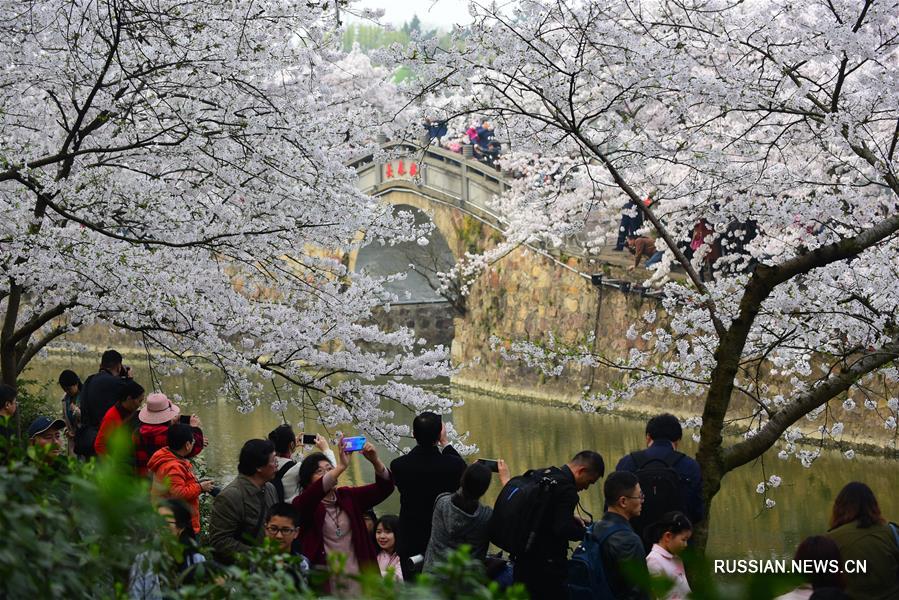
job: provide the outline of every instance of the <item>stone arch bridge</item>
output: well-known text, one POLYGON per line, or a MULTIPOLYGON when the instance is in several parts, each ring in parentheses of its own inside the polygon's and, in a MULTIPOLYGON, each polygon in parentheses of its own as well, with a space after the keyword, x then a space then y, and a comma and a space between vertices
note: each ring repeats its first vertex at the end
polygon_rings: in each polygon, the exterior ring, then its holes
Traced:
POLYGON ((613 353, 624 353, 635 344, 626 338, 627 327, 648 309, 658 307, 657 294, 629 282, 624 269, 633 259, 613 253, 586 256, 581 241, 574 239, 561 248, 521 247, 511 252, 473 284, 462 311, 434 291, 433 270, 447 271, 465 252, 482 250, 492 239, 501 238, 505 220, 490 210, 491 200, 508 188, 502 173, 473 159, 435 146, 401 142, 381 144, 389 159, 376 161, 372 155, 360 157, 350 164, 357 169, 360 189, 400 210, 409 210, 420 220, 429 219, 434 225, 428 244, 409 243, 395 249, 372 244, 348 256, 350 269, 380 275, 409 271, 409 264, 419 265, 404 281, 390 284, 401 301, 376 317, 382 327, 408 326, 431 345, 451 346, 453 362, 467 368, 453 379, 457 383, 505 393, 539 397, 544 393, 556 400, 573 401, 603 376, 594 369, 574 373, 563 380, 547 380, 533 370, 517 367, 498 359, 489 342, 492 334, 505 339, 545 339, 549 334, 565 342, 577 342, 591 336, 613 353))
POLYGON ((467 252, 476 250, 486 229, 499 232, 502 220, 487 208, 490 200, 504 191, 506 185, 500 172, 475 160, 439 147, 395 142, 381 145, 391 159, 376 162, 371 155, 360 158, 350 164, 357 170, 360 189, 401 211, 411 212, 419 224, 430 220, 434 227, 426 243, 410 242, 391 247, 384 247, 373 244, 351 253, 349 257, 349 268, 354 271, 364 270, 373 275, 388 275, 400 272, 409 272, 405 280, 389 283, 386 287, 401 299, 377 317, 383 327, 403 325, 411 327, 431 344, 451 345, 454 337, 454 318, 460 316, 460 307, 436 291, 439 284, 435 273, 447 271, 467 252))

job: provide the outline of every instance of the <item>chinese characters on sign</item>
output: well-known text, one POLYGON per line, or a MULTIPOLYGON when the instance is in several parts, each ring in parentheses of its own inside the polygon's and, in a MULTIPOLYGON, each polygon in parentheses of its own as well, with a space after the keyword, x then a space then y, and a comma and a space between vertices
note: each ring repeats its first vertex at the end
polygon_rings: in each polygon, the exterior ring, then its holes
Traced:
POLYGON ((410 162, 407 166, 404 160, 398 160, 386 164, 384 173, 385 179, 412 179, 418 174, 419 170, 418 164, 414 162, 410 162))

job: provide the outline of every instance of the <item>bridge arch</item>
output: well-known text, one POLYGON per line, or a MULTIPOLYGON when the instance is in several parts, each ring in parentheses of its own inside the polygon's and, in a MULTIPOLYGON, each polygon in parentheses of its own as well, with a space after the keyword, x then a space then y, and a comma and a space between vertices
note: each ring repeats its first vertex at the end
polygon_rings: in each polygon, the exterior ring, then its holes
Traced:
POLYGON ((407 212, 412 214, 416 225, 430 224, 434 226, 428 235, 418 240, 389 245, 370 244, 358 250, 350 259, 350 268, 355 272, 364 271, 372 276, 387 276, 399 273, 407 273, 406 279, 386 283, 385 288, 398 296, 401 303, 445 302, 444 298, 435 289, 439 284, 436 273, 451 270, 456 260, 443 230, 434 222, 425 202, 411 194, 394 194, 392 198, 387 199, 395 213, 407 212))

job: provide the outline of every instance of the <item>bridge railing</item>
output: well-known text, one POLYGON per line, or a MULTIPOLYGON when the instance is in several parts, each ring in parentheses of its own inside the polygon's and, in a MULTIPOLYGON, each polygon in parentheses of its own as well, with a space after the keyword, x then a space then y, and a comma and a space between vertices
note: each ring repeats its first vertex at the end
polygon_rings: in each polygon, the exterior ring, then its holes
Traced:
MULTIPOLYGON (((506 219, 491 206, 493 199, 506 191, 509 187, 504 174, 492 167, 476 160, 434 145, 420 145, 408 142, 384 142, 381 147, 393 158, 385 162, 374 162, 371 156, 361 157, 350 164, 357 169, 360 190, 373 195, 398 186, 414 189, 443 201, 447 202, 487 220, 499 229, 504 230, 508 225, 506 219), (412 163, 416 167, 412 174, 412 163)), ((585 255, 585 243, 581 236, 568 240, 559 250, 570 255, 585 255)))
POLYGON ((502 217, 493 213, 488 205, 494 197, 502 194, 508 187, 502 174, 494 168, 462 155, 433 145, 424 146, 407 142, 384 142, 381 147, 391 158, 384 162, 374 162, 372 156, 361 157, 350 164, 357 169, 360 188, 367 193, 375 194, 383 189, 399 186, 415 188, 423 192, 437 192, 439 199, 451 202, 461 208, 485 214, 502 223, 502 217))

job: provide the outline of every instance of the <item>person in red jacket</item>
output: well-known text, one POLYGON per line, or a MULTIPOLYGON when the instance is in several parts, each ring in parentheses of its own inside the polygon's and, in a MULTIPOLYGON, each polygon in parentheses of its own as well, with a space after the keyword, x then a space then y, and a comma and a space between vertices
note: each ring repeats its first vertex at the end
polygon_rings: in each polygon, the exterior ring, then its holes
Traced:
POLYGON ((132 380, 125 380, 120 389, 118 401, 107 411, 101 422, 97 436, 94 443, 94 448, 97 455, 102 456, 106 454, 108 450, 107 445, 112 434, 115 430, 124 425, 131 427, 136 422, 135 418, 138 410, 143 402, 145 390, 142 386, 132 380))
POLYGON ((166 395, 158 392, 150 394, 147 398, 146 404, 138 413, 139 425, 134 437, 135 447, 135 470, 139 476, 148 476, 148 462, 155 452, 167 445, 167 433, 172 425, 189 419, 189 425, 192 429, 194 436, 194 446, 188 458, 195 456, 201 452, 204 446, 205 442, 199 417, 195 415, 181 419, 181 413, 180 408, 169 400, 166 395))
MULTIPOLYGON (((376 477, 373 484, 355 487, 336 487, 339 477, 348 467, 349 459, 341 438, 338 448, 338 465, 333 465, 323 453, 315 453, 306 457, 301 464, 299 478, 303 492, 292 502, 301 514, 301 531, 302 553, 314 565, 325 565, 327 554, 339 552, 347 557, 344 573, 350 575, 359 573, 362 568, 369 567, 377 568, 377 556, 378 550, 372 537, 368 534, 363 517, 365 512, 385 500, 394 491, 394 484, 390 473, 378 456, 377 452, 371 443, 366 443, 362 450, 363 456, 373 465, 376 477)), ((348 581, 342 581, 341 585, 347 586, 348 581)))
POLYGON ((199 498, 201 493, 211 491, 215 485, 212 480, 199 481, 188 458, 192 456, 195 442, 194 431, 189 425, 177 423, 167 429, 167 446, 160 449, 153 454, 148 463, 148 468, 153 474, 153 481, 151 489, 151 497, 156 502, 165 498, 182 499, 192 510, 191 524, 195 533, 200 533, 199 498))

